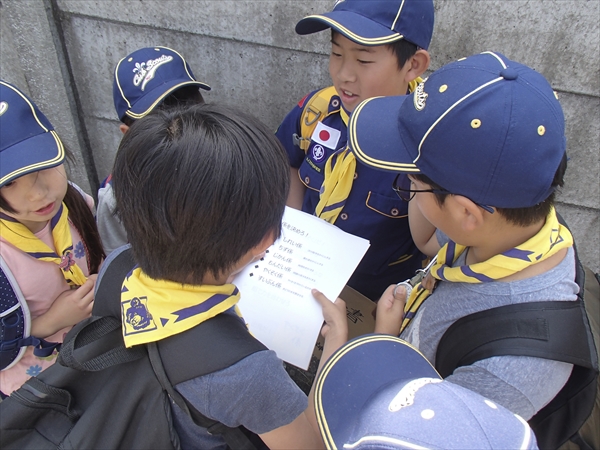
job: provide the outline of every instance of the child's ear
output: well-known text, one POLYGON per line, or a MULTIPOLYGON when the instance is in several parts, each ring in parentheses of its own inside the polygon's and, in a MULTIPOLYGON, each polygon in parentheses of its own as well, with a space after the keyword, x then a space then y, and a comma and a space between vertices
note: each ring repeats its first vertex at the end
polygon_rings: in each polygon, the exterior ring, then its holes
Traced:
POLYGON ((410 67, 406 74, 405 82, 410 82, 414 80, 418 77, 424 74, 429 67, 430 63, 430 55, 426 50, 422 49, 418 49, 416 53, 409 59, 406 64, 410 64, 410 67))
POLYGON ((251 250, 252 251, 254 256, 255 256, 259 255, 263 253, 273 244, 275 240, 275 236, 274 232, 269 232, 261 241, 260 243, 251 250))
POLYGON ((119 127, 119 128, 123 135, 129 130, 129 126, 124 124, 120 124, 119 127))
POLYGON ((468 198, 458 195, 453 195, 452 198, 459 208, 459 213, 461 228, 467 232, 473 232, 484 224, 484 210, 468 198))

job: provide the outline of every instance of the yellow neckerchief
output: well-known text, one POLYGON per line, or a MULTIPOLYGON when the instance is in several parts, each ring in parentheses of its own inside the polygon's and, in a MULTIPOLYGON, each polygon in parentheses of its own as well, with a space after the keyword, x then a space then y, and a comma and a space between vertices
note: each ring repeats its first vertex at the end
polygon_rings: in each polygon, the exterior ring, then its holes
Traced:
POLYGON ((180 283, 163 280, 155 280, 144 274, 140 267, 136 267, 124 280, 121 293, 121 308, 124 340, 126 347, 157 341, 183 332, 235 306, 236 313, 242 317, 236 305, 240 297, 237 287, 232 284, 227 284, 219 286, 209 285, 184 285, 180 283))
MULTIPOLYGON (((558 222, 555 209, 552 208, 542 229, 534 236, 524 243, 501 254, 494 256, 488 260, 470 265, 452 267, 452 265, 467 248, 463 246, 450 241, 440 249, 437 255, 437 263, 431 268, 429 276, 439 280, 453 282, 476 283, 492 282, 506 277, 521 271, 552 256, 562 249, 573 246, 573 239, 569 230, 558 222)), ((412 291, 410 296, 405 305, 405 315, 400 331, 402 332, 414 317, 418 309, 433 290, 431 280, 426 276, 412 291), (429 289, 422 285, 427 285, 429 289)))
POLYGON ((24 252, 37 259, 56 263, 61 268, 61 272, 67 282, 71 286, 81 286, 87 279, 83 272, 75 262, 73 251, 73 242, 68 219, 68 209, 63 202, 61 207, 55 216, 50 220, 50 224, 55 251, 31 232, 27 227, 16 220, 5 214, 0 214, 0 237, 24 252))
MULTIPOLYGON (((347 147, 342 150, 335 153, 328 159, 325 165, 324 181, 321 187, 320 199, 315 211, 315 215, 333 224, 337 219, 343 208, 351 190, 356 168, 356 159, 354 154, 347 147)), ((409 83, 409 93, 412 93, 423 80, 419 77, 409 83)), ((348 115, 342 107, 340 113, 343 121, 346 126, 348 125, 348 115)))

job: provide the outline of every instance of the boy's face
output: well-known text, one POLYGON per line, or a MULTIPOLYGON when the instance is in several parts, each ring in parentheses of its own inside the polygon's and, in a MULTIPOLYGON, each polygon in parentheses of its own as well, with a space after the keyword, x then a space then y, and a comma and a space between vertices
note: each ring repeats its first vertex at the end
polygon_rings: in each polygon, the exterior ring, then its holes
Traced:
MULTIPOLYGON (((452 202, 452 196, 446 197, 444 204, 440 205, 437 201, 434 193, 430 192, 416 192, 411 202, 415 202, 422 215, 434 226, 455 242, 462 242, 462 233, 460 229, 453 219, 452 209, 449 204, 452 202)), ((419 190, 428 190, 433 188, 429 185, 414 179, 409 175, 411 183, 410 189, 419 190)))
POLYGON ((332 49, 329 64, 330 76, 345 108, 350 112, 362 101, 369 98, 379 96, 391 96, 406 95, 408 83, 405 79, 411 65, 407 62, 401 70, 398 66, 398 60, 391 48, 385 45, 377 46, 363 46, 352 41, 337 32, 332 32, 332 49))

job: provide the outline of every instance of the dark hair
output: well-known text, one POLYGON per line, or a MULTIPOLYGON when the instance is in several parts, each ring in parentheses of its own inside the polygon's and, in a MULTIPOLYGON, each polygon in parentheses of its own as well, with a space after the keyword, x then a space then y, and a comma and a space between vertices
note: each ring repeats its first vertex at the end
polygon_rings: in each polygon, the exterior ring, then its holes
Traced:
POLYGON ((399 69, 402 69, 408 60, 414 55, 415 55, 418 49, 418 46, 404 39, 400 39, 390 44, 386 44, 394 54, 396 56, 399 69))
POLYGON ((272 132, 257 120, 245 114, 223 106, 204 104, 181 109, 175 108, 158 111, 135 122, 122 139, 116 157, 113 172, 113 184, 118 214, 125 229, 135 257, 142 270, 150 277, 184 283, 201 284, 204 276, 210 273, 217 277, 228 272, 249 251, 271 233, 277 238, 280 234, 282 217, 289 188, 289 162, 285 152, 272 132))
MULTIPOLYGON (((565 153, 555 173, 551 186, 555 188, 549 196, 541 202, 531 207, 515 208, 495 208, 498 214, 505 218, 509 223, 524 227, 534 224, 546 218, 555 202, 556 193, 559 187, 564 186, 564 176, 566 171, 568 158, 565 153)), ((447 190, 442 187, 423 174, 418 173, 410 175, 415 179, 423 183, 430 185, 432 189, 447 190)), ((447 196, 453 194, 439 193, 434 193, 437 202, 440 206, 443 205, 447 196)))
MULTIPOLYGON (((401 70, 409 59, 414 55, 415 55, 418 49, 418 46, 404 39, 401 39, 396 41, 389 44, 385 44, 393 53, 396 56, 398 67, 401 70)), ((333 29, 331 29, 331 36, 333 41, 334 33, 341 34, 333 29)))
MULTIPOLYGON (((100 265, 105 256, 95 219, 88 205, 80 192, 73 186, 69 182, 66 194, 63 200, 69 211, 69 218, 79 233, 85 246, 88 266, 88 270, 90 274, 98 273, 100 265)), ((18 212, 5 200, 0 191, 0 208, 10 213, 18 212)))
MULTIPOLYGON (((172 92, 159 103, 153 111, 175 107, 182 107, 190 105, 204 103, 204 99, 197 85, 189 85, 180 88, 172 92)), ((125 114, 121 122, 130 127, 136 120, 126 115, 125 114)))

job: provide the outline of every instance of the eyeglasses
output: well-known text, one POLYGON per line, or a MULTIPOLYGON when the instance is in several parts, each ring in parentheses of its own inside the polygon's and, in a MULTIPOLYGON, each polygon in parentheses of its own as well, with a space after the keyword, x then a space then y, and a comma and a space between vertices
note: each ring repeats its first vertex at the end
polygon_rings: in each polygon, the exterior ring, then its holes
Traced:
POLYGON ((451 192, 444 189, 423 189, 425 190, 410 189, 412 183, 407 174, 399 173, 394 180, 392 188, 396 193, 400 199, 407 202, 411 201, 417 193, 426 192, 430 193, 447 194, 451 192))
MULTIPOLYGON (((419 190, 410 188, 412 183, 409 177, 405 173, 400 173, 395 177, 392 188, 401 200, 408 202, 412 200, 417 193, 451 194, 453 194, 449 191, 444 189, 427 189, 419 190)), ((490 206, 473 202, 483 209, 492 214, 496 211, 490 206)))

